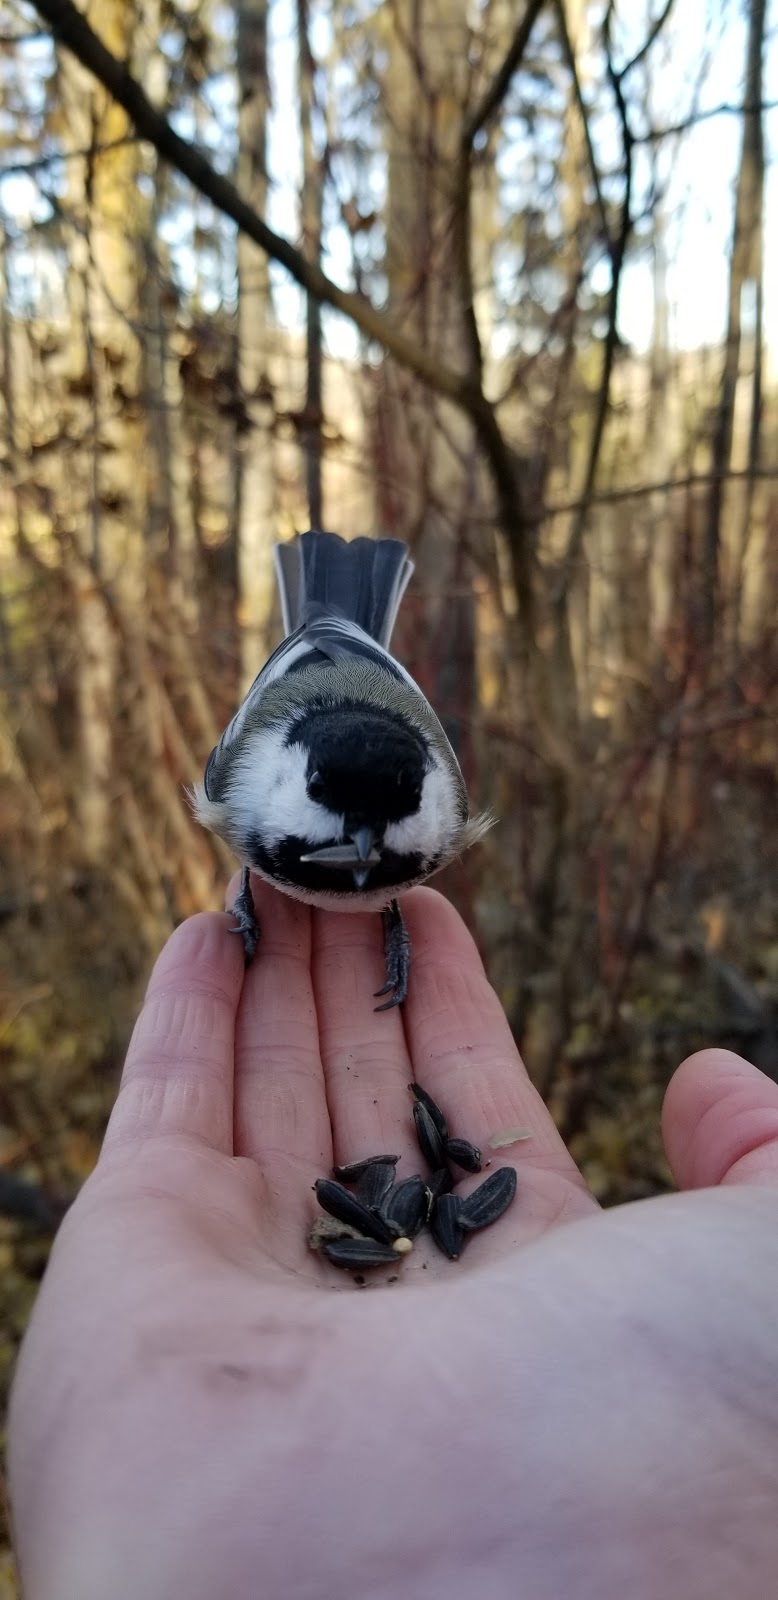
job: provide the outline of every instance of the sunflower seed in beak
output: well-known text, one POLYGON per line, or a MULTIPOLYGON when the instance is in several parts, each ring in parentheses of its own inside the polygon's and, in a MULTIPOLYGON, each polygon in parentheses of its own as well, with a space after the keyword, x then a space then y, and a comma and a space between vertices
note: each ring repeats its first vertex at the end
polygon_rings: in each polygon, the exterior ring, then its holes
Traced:
POLYGON ((322 865, 336 869, 353 871, 368 870, 379 863, 381 858, 379 852, 372 848, 366 857, 361 855, 353 841, 343 844, 323 847, 300 856, 300 863, 322 865))

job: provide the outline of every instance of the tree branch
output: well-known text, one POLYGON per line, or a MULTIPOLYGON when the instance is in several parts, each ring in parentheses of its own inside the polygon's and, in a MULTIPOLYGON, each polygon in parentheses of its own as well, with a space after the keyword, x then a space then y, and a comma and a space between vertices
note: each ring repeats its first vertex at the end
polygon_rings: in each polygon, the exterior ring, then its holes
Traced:
POLYGON ((512 41, 504 60, 465 124, 462 136, 462 145, 471 149, 478 133, 482 131, 500 107, 513 77, 524 56, 534 24, 545 0, 528 0, 526 9, 518 24, 512 41))
POLYGON ((666 0, 664 5, 650 26, 644 43, 635 54, 617 73, 617 77, 621 81, 643 60, 648 53, 667 22, 675 0, 666 0))
POLYGON ((731 115, 742 117, 757 113, 766 113, 778 109, 778 100, 763 100, 758 102, 746 101, 740 104, 722 103, 714 107, 694 112, 679 122, 660 129, 651 129, 645 133, 634 136, 634 144, 639 145, 657 143, 666 138, 682 134, 698 124, 721 115, 731 115))
POLYGON ((274 260, 280 263, 307 293, 351 319, 367 337, 373 339, 437 393, 455 402, 471 415, 479 397, 472 392, 472 379, 454 370, 402 334, 362 295, 341 289, 285 238, 270 228, 243 199, 234 185, 217 171, 195 146, 176 133, 166 118, 151 104, 140 84, 108 50, 70 0, 35 0, 36 9, 55 35, 100 82, 127 113, 141 137, 151 143, 163 157, 274 260))
POLYGON ((529 0, 506 56, 487 89, 463 126, 452 195, 453 247, 470 379, 472 383, 472 402, 469 409, 474 430, 490 466, 502 525, 509 549, 515 588, 527 649, 532 654, 535 638, 534 593, 530 547, 530 526, 523 501, 516 459, 500 427, 494 406, 483 393, 483 353, 475 309, 471 254, 471 209, 473 148, 476 137, 499 108, 526 49, 535 21, 545 0, 529 0))
POLYGON ((137 132, 104 142, 96 142, 86 147, 64 151, 51 151, 33 159, 0 164, 0 181, 10 176, 32 176, 37 173, 45 171, 53 165, 75 160, 95 157, 140 142, 137 132))
POLYGON ((592 140, 588 109, 583 94, 574 47, 568 29, 565 6, 565 0, 555 0, 555 10, 562 48, 571 78, 577 107, 581 121, 603 239, 610 246, 610 236, 608 218, 601 187, 601 179, 592 140))
POLYGON ((611 1, 606 12, 603 31, 608 76, 616 104, 622 135, 624 189, 618 232, 609 243, 611 270, 607 329, 603 347, 602 371, 583 487, 579 506, 576 512, 553 592, 553 604, 560 612, 565 606, 575 567, 583 542, 591 504, 610 402, 610 387, 618 336, 617 327, 619 294, 627 244, 633 223, 631 204, 633 176, 633 140, 620 76, 612 64, 611 33, 613 6, 611 1))
MULTIPOLYGON (((502 530, 509 548, 525 648, 530 656, 535 648, 534 599, 528 522, 522 504, 515 456, 502 433, 494 409, 483 393, 478 374, 458 372, 405 336, 361 294, 342 290, 283 236, 276 234, 195 146, 178 135, 164 116, 151 103, 139 83, 108 50, 70 0, 35 0, 37 12, 48 22, 56 38, 90 71, 127 113, 141 137, 151 143, 162 156, 273 259, 280 263, 310 296, 337 309, 434 392, 456 404, 470 418, 492 477, 502 530)), ((470 148, 481 125, 498 106, 526 44, 532 24, 544 0, 531 0, 504 63, 464 131, 470 148)))

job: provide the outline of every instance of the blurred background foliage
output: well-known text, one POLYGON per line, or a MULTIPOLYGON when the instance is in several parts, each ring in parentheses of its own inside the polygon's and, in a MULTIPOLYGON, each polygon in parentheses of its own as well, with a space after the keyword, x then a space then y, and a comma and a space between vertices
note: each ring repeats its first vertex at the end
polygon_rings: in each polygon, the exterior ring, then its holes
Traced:
MULTIPOLYGON (((221 903, 231 861, 191 818, 184 793, 278 634, 270 545, 309 525, 407 538, 418 568, 396 635, 397 650, 445 718, 476 802, 500 820, 483 845, 441 881, 472 925, 526 1061, 594 1190, 607 1204, 655 1193, 670 1184, 657 1131, 664 1084, 683 1053, 718 1040, 778 1074, 778 854, 776 777, 778 512, 775 221, 769 207, 778 95, 774 19, 765 0, 666 0, 636 7, 591 0, 177 0, 26 4, 0 2, 0 112, 0 1378, 5 1383, 57 1221, 94 1163, 132 1021, 155 953, 182 916, 221 903)), ((7 1550, 0 1595, 16 1592, 7 1550)))

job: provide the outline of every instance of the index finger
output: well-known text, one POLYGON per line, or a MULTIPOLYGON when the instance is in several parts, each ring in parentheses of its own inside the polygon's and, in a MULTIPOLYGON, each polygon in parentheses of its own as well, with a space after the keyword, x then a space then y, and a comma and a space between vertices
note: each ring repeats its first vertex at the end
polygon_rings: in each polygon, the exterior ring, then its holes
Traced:
POLYGON ((170 937, 155 965, 129 1047, 118 1096, 106 1132, 104 1152, 109 1153, 117 1144, 138 1143, 163 1135, 178 1134, 231 1156, 233 1152, 233 1056, 235 1017, 243 981, 243 956, 239 941, 230 934, 231 918, 214 913, 203 913, 186 920, 170 937))

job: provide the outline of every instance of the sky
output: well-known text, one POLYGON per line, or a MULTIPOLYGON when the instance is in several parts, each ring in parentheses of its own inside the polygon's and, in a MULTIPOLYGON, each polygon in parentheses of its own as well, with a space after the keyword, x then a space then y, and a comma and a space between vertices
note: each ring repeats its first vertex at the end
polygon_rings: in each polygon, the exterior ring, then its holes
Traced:
MULTIPOLYGON (((667 218, 668 290, 671 308, 671 342, 678 349, 688 349, 719 342, 725 327, 729 253, 731 248, 733 199, 742 128, 737 116, 723 114, 701 122, 678 139, 665 140, 660 155, 660 172, 665 190, 663 208, 667 218)), ((696 103, 699 111, 742 102, 746 34, 741 5, 713 0, 677 0, 669 20, 666 39, 657 42, 652 93, 654 126, 671 126, 682 120, 694 103, 694 79, 704 64, 704 80, 696 103)), ((768 3, 764 94, 777 107, 765 116, 766 153, 764 309, 766 342, 774 373, 778 368, 778 2, 768 3)), ((621 336, 639 349, 646 349, 652 331, 650 263, 643 261, 629 266, 624 274, 620 310, 621 336)))

